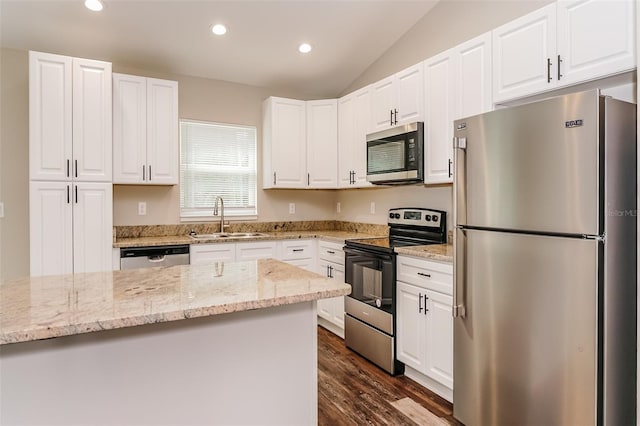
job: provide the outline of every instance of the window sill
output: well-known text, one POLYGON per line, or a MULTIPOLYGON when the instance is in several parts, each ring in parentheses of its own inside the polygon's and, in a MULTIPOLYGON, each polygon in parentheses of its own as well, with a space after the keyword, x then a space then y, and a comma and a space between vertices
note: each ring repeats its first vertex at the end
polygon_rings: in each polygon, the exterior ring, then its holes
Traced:
MULTIPOLYGON (((217 216, 184 216, 180 218, 180 222, 219 222, 221 217, 217 216)), ((244 221, 256 221, 259 217, 255 215, 229 216, 225 215, 225 221, 237 221, 235 222, 244 221)))

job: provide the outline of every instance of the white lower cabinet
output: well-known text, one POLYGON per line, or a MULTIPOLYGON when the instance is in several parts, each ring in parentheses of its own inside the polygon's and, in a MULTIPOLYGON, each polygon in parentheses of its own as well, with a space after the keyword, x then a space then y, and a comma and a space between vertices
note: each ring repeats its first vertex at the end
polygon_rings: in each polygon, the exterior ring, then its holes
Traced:
MULTIPOLYGON (((327 241, 319 240, 318 245, 318 273, 337 280, 344 282, 345 278, 343 244, 327 241)), ((318 300, 317 305, 319 324, 328 330, 341 337, 344 338, 344 316, 345 312, 344 303, 344 296, 325 299, 318 300)))
POLYGON ((406 365, 405 374, 446 399, 452 402, 453 386, 453 336, 452 297, 450 291, 452 287, 452 265, 402 256, 398 256, 397 269, 398 276, 396 306, 397 318, 397 359, 406 365), (403 277, 412 284, 402 281, 403 277))
POLYGON ((312 272, 316 272, 316 245, 315 240, 286 240, 279 242, 279 253, 278 258, 283 261, 290 264, 312 272))
POLYGON ((112 183, 66 182, 48 182, 30 181, 30 275, 35 276, 54 275, 112 270, 112 183))
POLYGON ((236 245, 232 243, 213 243, 211 244, 192 244, 190 247, 190 264, 196 265, 201 264, 206 264, 212 262, 225 262, 223 261, 231 262, 235 261, 235 253, 236 245))

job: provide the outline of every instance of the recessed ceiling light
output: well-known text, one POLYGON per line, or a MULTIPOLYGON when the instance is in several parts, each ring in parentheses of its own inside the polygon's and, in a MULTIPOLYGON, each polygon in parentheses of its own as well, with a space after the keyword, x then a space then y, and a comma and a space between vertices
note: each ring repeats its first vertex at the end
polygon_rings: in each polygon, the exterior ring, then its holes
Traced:
POLYGON ((309 53, 312 49, 311 45, 307 43, 302 43, 301 45, 300 43, 298 50, 302 53, 309 53))
POLYGON ((100 0, 85 0, 84 4, 89 10, 94 11, 100 11, 103 9, 103 5, 100 0))
POLYGON ((221 24, 217 24, 212 27, 212 32, 216 35, 223 35, 227 32, 227 28, 223 25, 221 24))

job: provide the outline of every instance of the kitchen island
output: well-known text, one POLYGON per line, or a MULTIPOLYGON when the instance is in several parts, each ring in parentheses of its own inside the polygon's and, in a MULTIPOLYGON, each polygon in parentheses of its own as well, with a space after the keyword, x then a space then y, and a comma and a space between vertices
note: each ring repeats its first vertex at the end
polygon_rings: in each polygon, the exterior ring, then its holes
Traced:
POLYGON ((12 280, 0 285, 0 424, 116 424, 120 425, 257 424, 317 424, 316 300, 349 294, 350 286, 272 259, 246 262, 221 263, 12 280))

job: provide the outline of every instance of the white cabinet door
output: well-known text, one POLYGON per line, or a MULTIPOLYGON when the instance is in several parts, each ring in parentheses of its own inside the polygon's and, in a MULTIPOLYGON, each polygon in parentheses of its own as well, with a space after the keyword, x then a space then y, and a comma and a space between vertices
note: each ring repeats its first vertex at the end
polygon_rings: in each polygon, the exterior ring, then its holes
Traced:
POLYGON ((424 171, 424 184, 448 183, 452 182, 452 171, 453 149, 452 143, 454 104, 454 80, 455 76, 454 57, 450 49, 425 61, 424 66, 424 81, 426 104, 425 112, 424 171))
POLYGON ((328 100, 307 101, 306 106, 306 145, 307 183, 309 188, 337 188, 338 162, 338 108, 336 99, 326 99, 328 100))
POLYGON ((146 176, 147 105, 147 79, 144 77, 113 73, 113 183, 143 184, 143 174, 146 176))
MULTIPOLYGON (((345 301, 344 296, 340 296, 338 297, 332 298, 333 302, 332 322, 342 329, 344 329, 345 301)), ((334 264, 330 270, 332 278, 340 282, 345 282, 345 273, 343 265, 334 264)))
POLYGON ((395 125, 399 125, 417 121, 422 121, 424 114, 424 99, 423 76, 423 62, 417 64, 397 73, 396 76, 396 100, 395 125))
POLYGON ((267 242, 258 242, 236 243, 236 260, 239 261, 272 258, 276 258, 276 243, 271 241, 267 242))
POLYGON ((436 292, 425 290, 426 294, 425 307, 427 310, 426 315, 427 319, 426 324, 425 338, 426 362, 424 373, 428 376, 453 390, 453 318, 451 314, 452 310, 452 297, 436 292))
POLYGON ((368 187, 372 185, 366 180, 366 136, 369 132, 371 118, 371 91, 368 86, 339 99, 339 152, 338 156, 339 170, 339 188, 353 188, 368 187))
POLYGON ((370 130, 373 132, 387 129, 394 125, 394 109, 396 102, 396 93, 395 76, 390 76, 371 85, 371 121, 370 130))
POLYGON ((540 9, 506 24, 493 30, 493 101, 498 102, 552 89, 556 86, 557 82, 552 76, 556 60, 556 4, 554 3, 540 9))
MULTIPOLYGON (((487 112, 492 110, 492 92, 491 87, 492 81, 491 66, 492 62, 491 31, 457 46, 453 50, 454 54, 455 80, 454 120, 487 112)), ((451 122, 449 127, 454 127, 451 122)))
POLYGON ((29 51, 29 136, 30 180, 56 180, 61 181, 69 179, 71 175, 72 145, 72 58, 58 55, 29 51))
POLYGON ((206 264, 216 262, 231 262, 235 261, 236 245, 233 243, 216 243, 212 244, 194 244, 190 245, 190 264, 196 265, 201 264, 206 264))
POLYGON ((636 2, 632 0, 562 0, 557 3, 557 52, 562 62, 554 64, 554 77, 559 79, 561 86, 633 69, 636 65, 635 51, 636 45, 635 10, 636 2))
POLYGON ((178 103, 178 83, 174 81, 147 78, 147 85, 147 179, 147 183, 154 184, 174 185, 178 183, 179 165, 178 103))
POLYGON ((30 181, 30 200, 30 276, 37 276, 67 274, 73 273, 73 245, 72 192, 72 184, 64 182, 50 182, 30 181))
POLYGON ((111 63, 77 58, 73 58, 73 180, 101 182, 112 182, 112 76, 111 63))
POLYGON ((113 230, 112 187, 112 183, 96 183, 78 182, 73 184, 73 260, 73 273, 108 271, 112 269, 112 258, 113 230))
POLYGON ((306 162, 306 103, 299 100, 271 97, 263 102, 263 188, 307 188, 306 162))
MULTIPOLYGON (((344 329, 344 314, 345 310, 344 305, 344 296, 325 299, 318 299, 317 304, 318 316, 332 323, 341 329, 344 329)), ((344 283, 344 266, 339 264, 321 259, 318 264, 318 273, 329 278, 340 280, 344 283)))
POLYGON ((425 341, 426 319, 424 308, 424 297, 426 290, 421 289, 402 282, 397 282, 397 295, 396 308, 397 314, 396 321, 397 329, 396 333, 397 337, 397 359, 420 372, 425 371, 426 357, 425 341))

